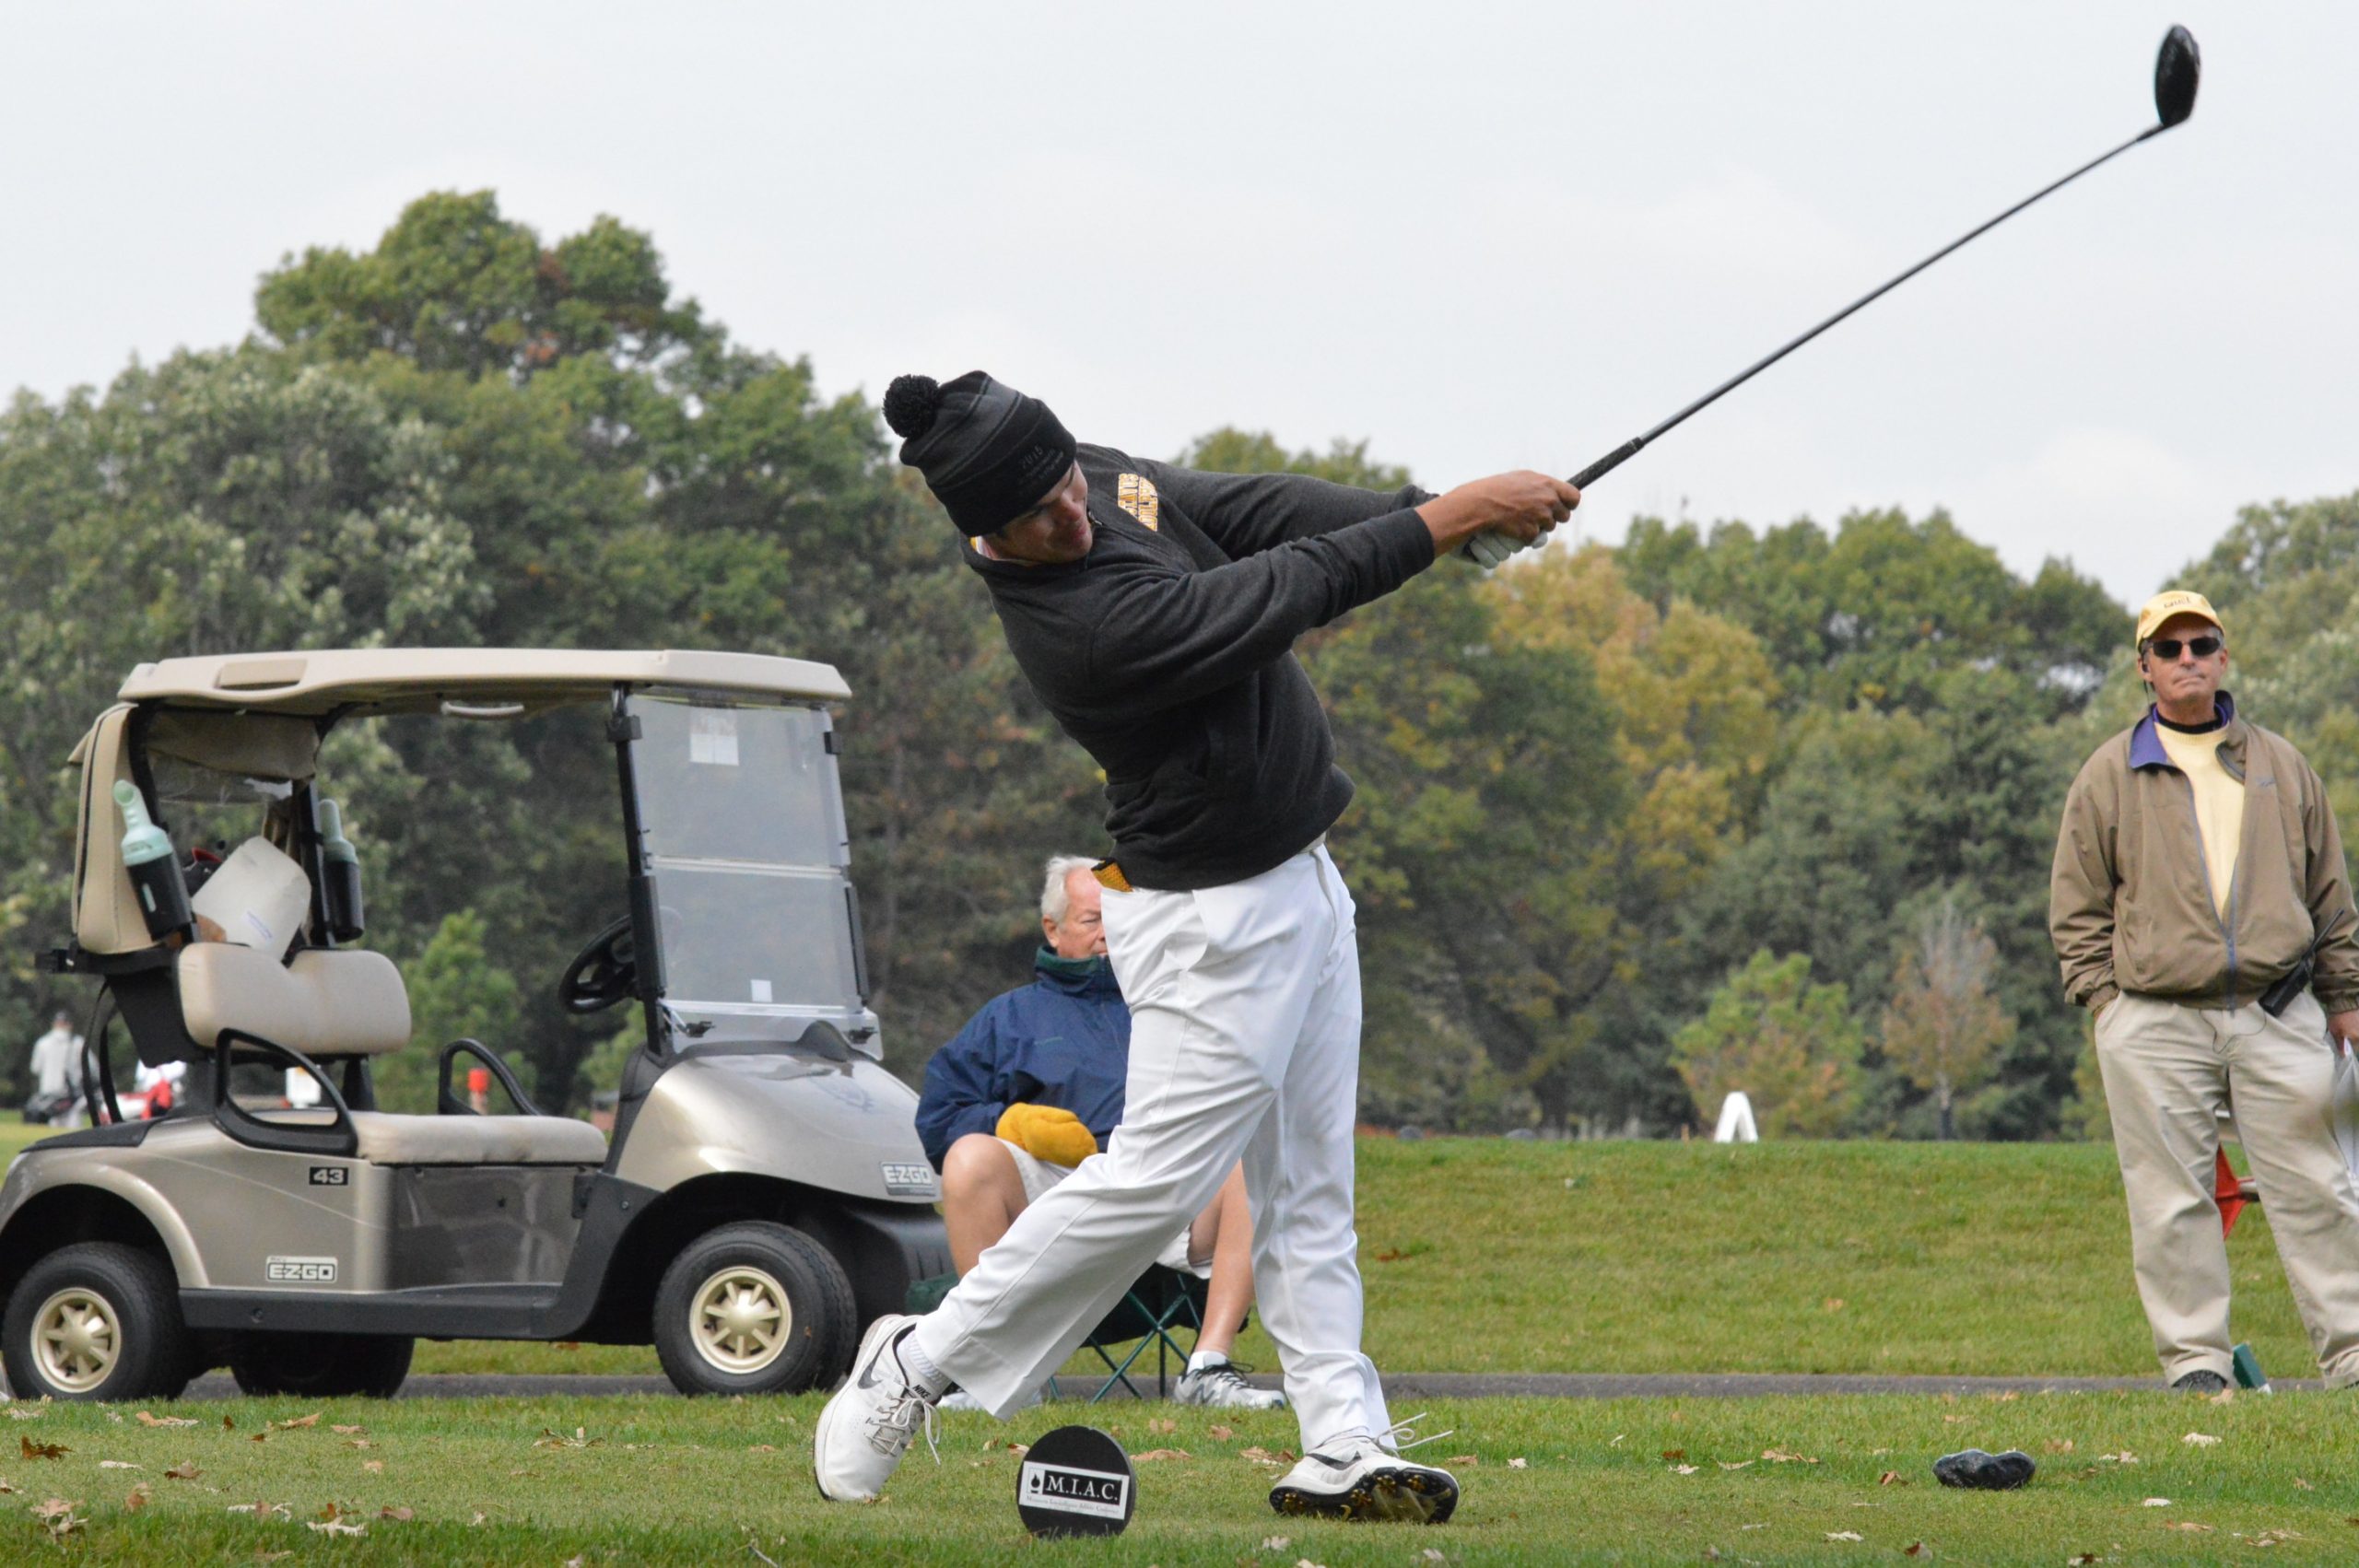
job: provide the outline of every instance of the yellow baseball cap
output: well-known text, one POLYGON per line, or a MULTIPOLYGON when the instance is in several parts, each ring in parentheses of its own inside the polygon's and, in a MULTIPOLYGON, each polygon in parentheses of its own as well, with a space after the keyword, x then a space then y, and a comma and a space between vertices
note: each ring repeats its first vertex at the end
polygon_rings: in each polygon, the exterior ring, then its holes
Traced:
POLYGON ((2209 621, 2224 634, 2224 626, 2208 600, 2201 594, 2185 591, 2166 591, 2150 599, 2140 612, 2134 645, 2142 645, 2162 625, 2174 616, 2193 614, 2209 621))

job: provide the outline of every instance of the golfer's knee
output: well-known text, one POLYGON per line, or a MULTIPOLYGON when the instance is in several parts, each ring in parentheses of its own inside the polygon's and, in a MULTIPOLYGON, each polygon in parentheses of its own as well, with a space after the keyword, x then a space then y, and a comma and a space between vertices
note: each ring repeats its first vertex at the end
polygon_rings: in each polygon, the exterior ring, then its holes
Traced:
POLYGON ((943 1164, 943 1191, 945 1207, 966 1208, 982 1204, 995 1204, 1013 1211, 1022 1209, 1022 1183, 1008 1145, 992 1135, 977 1133, 961 1136, 948 1149, 943 1164))

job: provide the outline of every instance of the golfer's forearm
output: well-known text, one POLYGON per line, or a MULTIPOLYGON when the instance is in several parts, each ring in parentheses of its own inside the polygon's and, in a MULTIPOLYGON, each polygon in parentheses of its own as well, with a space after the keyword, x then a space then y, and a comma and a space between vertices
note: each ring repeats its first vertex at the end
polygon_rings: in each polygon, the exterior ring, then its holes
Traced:
POLYGON ((1301 474, 1224 474, 1142 462, 1141 471, 1232 558, 1265 552, 1289 541, 1320 537, 1426 501, 1432 493, 1412 485, 1381 491, 1356 487, 1301 474))
POLYGON ((1091 633, 1086 666, 1095 689, 1153 708, 1168 708, 1229 686, 1285 654, 1299 636, 1396 589, 1436 559, 1428 530, 1415 512, 1404 509, 1315 538, 1300 540, 1208 571, 1146 577, 1116 591, 1091 633))

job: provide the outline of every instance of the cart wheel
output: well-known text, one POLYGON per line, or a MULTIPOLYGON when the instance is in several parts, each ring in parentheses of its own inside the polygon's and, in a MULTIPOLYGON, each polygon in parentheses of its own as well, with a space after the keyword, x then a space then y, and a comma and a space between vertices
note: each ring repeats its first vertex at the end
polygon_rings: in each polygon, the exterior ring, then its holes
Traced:
POLYGON ((667 1269, 655 1293, 654 1340, 664 1371, 683 1393, 798 1393, 833 1382, 847 1367, 855 1346, 856 1311, 849 1280, 832 1255, 801 1231, 767 1222, 724 1224, 690 1244, 667 1269))
POLYGON ((116 1243, 80 1243, 62 1248, 29 1270, 13 1292, 0 1338, 9 1385, 18 1398, 83 1401, 177 1398, 193 1375, 192 1346, 177 1302, 173 1274, 166 1262, 151 1254, 116 1243))
POLYGON ((249 1396, 287 1395, 306 1398, 392 1398, 407 1376, 414 1348, 413 1338, 314 1332, 241 1332, 230 1338, 228 1363, 239 1388, 249 1396))

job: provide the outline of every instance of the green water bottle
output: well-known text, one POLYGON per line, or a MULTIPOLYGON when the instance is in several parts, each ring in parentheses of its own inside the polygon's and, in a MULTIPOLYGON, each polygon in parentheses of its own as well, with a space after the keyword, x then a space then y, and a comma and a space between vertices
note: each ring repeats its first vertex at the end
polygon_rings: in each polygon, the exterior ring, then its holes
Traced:
POLYGON ((344 833, 339 802, 322 800, 318 816, 322 858, 323 902, 330 936, 338 943, 355 942, 364 934, 365 927, 359 865, 356 848, 344 833))
POLYGON ((122 840, 122 856, 134 885, 149 934, 159 941, 174 933, 189 933, 194 921, 180 861, 167 833, 150 818, 142 793, 129 780, 117 780, 111 792, 127 826, 122 840))

